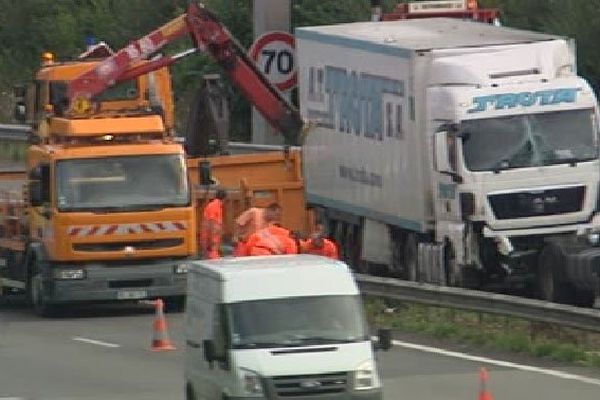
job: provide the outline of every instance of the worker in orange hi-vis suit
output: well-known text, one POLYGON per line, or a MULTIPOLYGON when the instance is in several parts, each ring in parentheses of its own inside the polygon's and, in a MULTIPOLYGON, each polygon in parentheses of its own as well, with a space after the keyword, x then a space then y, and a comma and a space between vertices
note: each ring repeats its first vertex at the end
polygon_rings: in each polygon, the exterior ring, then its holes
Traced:
POLYGON ((315 231, 308 240, 302 241, 301 248, 301 252, 307 254, 319 255, 333 259, 339 259, 338 249, 334 242, 326 238, 324 234, 324 228, 321 223, 317 223, 315 231))
POLYGON ((250 256, 272 255, 297 254, 298 250, 295 242, 290 235, 290 231, 280 226, 279 222, 281 219, 281 208, 278 203, 273 203, 266 208, 265 216, 268 226, 257 231, 250 236, 244 246, 243 255, 250 256))
POLYGON ((215 198, 210 201, 204 208, 202 218, 202 223, 199 235, 199 245, 202 259, 215 259, 220 257, 219 251, 221 245, 223 226, 223 216, 224 200, 227 196, 226 191, 219 189, 215 193, 215 198))
POLYGON ((265 228, 268 224, 265 216, 267 212, 266 208, 253 207, 248 209, 238 216, 235 221, 233 242, 235 243, 234 256, 242 256, 245 252, 244 248, 246 242, 251 235, 261 229, 265 228))
POLYGON ((309 254, 318 255, 338 260, 339 258, 337 247, 332 241, 317 234, 318 235, 313 235, 307 240, 302 243, 301 248, 301 252, 305 254, 309 254))

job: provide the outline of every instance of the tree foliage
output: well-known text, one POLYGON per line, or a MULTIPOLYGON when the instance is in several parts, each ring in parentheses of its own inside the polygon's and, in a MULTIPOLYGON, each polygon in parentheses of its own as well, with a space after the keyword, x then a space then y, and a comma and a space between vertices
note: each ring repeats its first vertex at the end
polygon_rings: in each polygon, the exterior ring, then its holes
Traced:
MULTIPOLYGON (((0 87, 0 122, 9 122, 12 108, 11 87, 15 83, 29 79, 39 64, 39 56, 44 51, 52 51, 60 58, 68 60, 83 50, 86 36, 93 36, 118 48, 154 29, 184 11, 188 0, 20 0, 0 0, 0 87)), ((600 31, 600 24, 593 23, 600 18, 600 0, 480 0, 480 7, 499 7, 502 11, 504 25, 569 36, 576 38, 580 72, 596 86, 600 78, 600 51, 594 45, 600 31)), ((370 2, 366 0, 292 0, 292 27, 369 20, 370 2)), ((172 68, 178 113, 178 121, 184 121, 189 100, 202 75, 219 71, 206 55, 187 59, 172 68)), ((249 47, 252 41, 252 0, 204 0, 206 6, 215 12, 243 46, 249 47)), ((234 121, 233 134, 239 138, 248 137, 250 106, 237 94, 233 102, 234 121)), ((167 48, 168 52, 180 50, 190 45, 189 41, 183 41, 167 48)), ((389 12, 397 0, 384 0, 384 6, 389 12)))

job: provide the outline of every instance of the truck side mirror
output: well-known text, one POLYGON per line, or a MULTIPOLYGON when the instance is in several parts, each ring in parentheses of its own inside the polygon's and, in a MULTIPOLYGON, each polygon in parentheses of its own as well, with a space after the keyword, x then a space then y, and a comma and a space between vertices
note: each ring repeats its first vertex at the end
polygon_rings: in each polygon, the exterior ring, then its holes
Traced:
POLYGON ((26 94, 26 89, 24 85, 15 85, 13 88, 13 92, 16 102, 14 112, 14 119, 21 123, 25 123, 26 119, 26 104, 25 100, 26 94))
POLYGON ((17 101, 15 105, 14 114, 14 118, 17 122, 21 123, 25 123, 26 121, 26 105, 24 101, 17 101))
POLYGON ((29 174, 28 192, 29 200, 32 206, 36 207, 50 201, 50 188, 49 190, 50 166, 47 164, 40 164, 32 169, 29 174))
POLYGON ((391 331, 389 328, 382 328, 378 330, 378 336, 377 334, 378 339, 377 348, 386 351, 390 350, 392 346, 391 331))
POLYGON ((203 340, 203 348, 204 358, 207 362, 211 363, 216 360, 216 351, 214 342, 212 340, 206 339, 208 340, 203 340))
POLYGON ((30 200, 30 202, 32 206, 37 207, 43 205, 42 185, 40 181, 30 181, 28 191, 30 192, 28 193, 30 200))
POLYGON ((450 135, 448 131, 443 130, 435 133, 433 143, 434 150, 435 170, 439 173, 451 176, 454 183, 462 183, 463 180, 461 176, 457 174, 455 165, 451 162, 450 157, 453 156, 450 147, 450 135))
POLYGON ((434 141, 435 163, 435 170, 442 173, 447 172, 454 172, 451 168, 449 156, 448 135, 448 131, 439 131, 434 134, 434 141))

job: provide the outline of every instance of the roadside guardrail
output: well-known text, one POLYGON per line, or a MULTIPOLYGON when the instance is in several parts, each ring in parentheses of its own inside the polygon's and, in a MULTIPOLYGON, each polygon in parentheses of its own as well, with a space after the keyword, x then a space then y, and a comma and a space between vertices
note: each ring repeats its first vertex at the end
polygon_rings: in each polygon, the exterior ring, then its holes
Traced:
POLYGON ((582 308, 526 298, 459 288, 439 286, 429 284, 405 281, 389 278, 374 277, 362 274, 354 274, 359 287, 364 294, 403 301, 441 307, 516 317, 532 321, 556 324, 556 325, 594 332, 600 332, 600 309, 582 308))

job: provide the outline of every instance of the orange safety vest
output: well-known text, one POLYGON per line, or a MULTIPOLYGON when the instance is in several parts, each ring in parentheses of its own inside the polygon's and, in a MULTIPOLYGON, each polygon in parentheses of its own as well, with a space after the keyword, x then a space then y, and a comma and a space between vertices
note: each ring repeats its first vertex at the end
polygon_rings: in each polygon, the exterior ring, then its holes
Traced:
POLYGON ((245 255, 251 256, 270 255, 295 254, 298 252, 294 241, 290 236, 290 232, 286 229, 275 225, 271 225, 258 231, 250 236, 245 246, 245 255))
POLYGON ((202 218, 202 223, 199 234, 199 243, 202 254, 205 258, 215 259, 219 257, 219 250, 221 243, 223 220, 223 201, 219 199, 213 199, 204 207, 202 218))
POLYGON ((318 255, 338 260, 339 258, 337 246, 329 239, 323 238, 323 244, 322 248, 317 248, 312 245, 312 240, 306 240, 301 243, 302 253, 309 254, 318 255))

